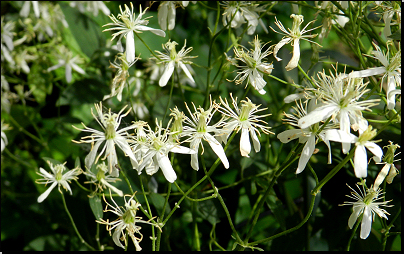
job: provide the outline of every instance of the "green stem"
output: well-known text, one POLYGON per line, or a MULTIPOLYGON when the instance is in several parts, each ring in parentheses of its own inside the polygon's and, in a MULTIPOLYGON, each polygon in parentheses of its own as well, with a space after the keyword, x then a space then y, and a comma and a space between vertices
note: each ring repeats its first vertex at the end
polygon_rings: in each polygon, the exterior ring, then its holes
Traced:
POLYGON ((74 229, 79 238, 81 242, 82 243, 86 245, 90 250, 95 251, 95 248, 94 248, 85 241, 80 234, 78 230, 70 213, 67 207, 65 199, 63 193, 61 193, 63 204, 66 211, 74 229))
POLYGON ((173 90, 174 86, 174 77, 172 77, 172 79, 170 91, 169 97, 165 111, 164 117, 163 118, 163 122, 162 120, 163 124, 165 119, 167 115, 167 114, 170 104, 172 97, 173 90))
POLYGON ((357 229, 359 225, 362 220, 363 216, 363 213, 362 213, 356 222, 355 226, 349 239, 348 242, 346 250, 348 251, 350 250, 350 246, 353 239, 356 233, 357 229))

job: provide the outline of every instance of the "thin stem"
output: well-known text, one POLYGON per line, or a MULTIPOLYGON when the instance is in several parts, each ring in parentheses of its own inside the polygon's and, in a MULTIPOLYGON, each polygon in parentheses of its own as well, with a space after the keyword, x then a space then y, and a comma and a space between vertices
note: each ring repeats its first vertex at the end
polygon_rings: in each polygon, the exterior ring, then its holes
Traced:
POLYGON ((67 207, 65 199, 63 193, 61 193, 63 204, 66 211, 74 229, 79 238, 81 242, 87 246, 90 250, 95 251, 96 249, 94 248, 85 241, 80 234, 78 230, 70 213, 67 207))
POLYGON ((346 250, 349 251, 350 249, 351 242, 353 239, 356 233, 357 229, 359 225, 362 220, 363 216, 363 213, 362 213, 356 222, 355 227, 354 227, 351 235, 348 241, 348 242, 346 250))

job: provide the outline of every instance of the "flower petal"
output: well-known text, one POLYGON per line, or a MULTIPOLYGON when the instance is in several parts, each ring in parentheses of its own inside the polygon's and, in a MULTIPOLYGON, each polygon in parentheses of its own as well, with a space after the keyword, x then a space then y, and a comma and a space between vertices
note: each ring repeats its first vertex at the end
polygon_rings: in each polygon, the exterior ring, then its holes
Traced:
POLYGON ((361 227, 360 238, 362 239, 366 239, 369 235, 371 230, 372 222, 372 214, 369 207, 365 207, 362 220, 361 227))
POLYGON ((259 152, 260 150, 260 142, 254 130, 252 129, 250 129, 250 135, 252 139, 255 152, 259 152))
POLYGON ((354 158, 354 168, 355 174, 357 178, 366 178, 367 176, 367 155, 365 147, 362 145, 358 145, 356 148, 354 158))
POLYGON ((250 143, 248 129, 246 128, 242 128, 241 132, 240 143, 240 151, 241 155, 245 157, 249 157, 249 154, 251 150, 251 145, 250 143))
POLYGON ((40 203, 44 201, 48 196, 53 189, 55 188, 58 183, 56 182, 57 181, 53 182, 51 186, 43 193, 38 197, 37 202, 40 203))
POLYGON ((159 86, 162 87, 166 86, 168 81, 169 81, 170 77, 171 77, 174 70, 174 61, 171 61, 166 64, 164 71, 159 81, 159 86))
POLYGON ((156 157, 158 164, 160 167, 165 177, 168 182, 173 183, 177 178, 177 176, 175 172, 167 155, 157 152, 156 155, 156 157))
POLYGON ((277 61, 281 61, 282 59, 278 57, 277 58, 277 54, 280 48, 282 48, 285 44, 289 43, 292 39, 289 37, 285 37, 287 38, 284 38, 277 44, 276 45, 274 48, 273 55, 276 59, 277 61))
POLYGON ((220 159, 222 162, 225 168, 228 169, 229 167, 229 163, 224 150, 222 146, 220 144, 211 134, 207 133, 204 136, 207 141, 211 147, 212 149, 220 159))
POLYGON ((285 66, 286 71, 289 71, 297 67, 300 57, 300 50, 299 39, 294 39, 293 44, 293 55, 286 67, 285 66))
POLYGON ((301 137, 303 133, 301 129, 292 129, 290 130, 286 130, 278 134, 277 137, 282 143, 288 143, 288 142, 297 138, 301 137))
POLYGON ((315 147, 315 135, 311 135, 305 145, 302 151, 299 161, 297 171, 296 169, 296 174, 298 174, 302 172, 305 168, 307 164, 308 161, 312 155, 314 151, 315 147))
POLYGON ((339 110, 339 106, 335 104, 326 104, 322 106, 315 109, 311 112, 305 116, 299 119, 298 124, 301 129, 303 129, 307 128, 312 125, 329 117, 333 114, 339 110))
POLYGON ((366 142, 364 145, 368 150, 374 154, 374 156, 373 158, 377 164, 378 163, 381 162, 381 159, 383 155, 383 152, 381 148, 376 143, 372 142, 366 142))
POLYGON ((134 33, 131 29, 131 31, 129 31, 126 37, 126 59, 129 64, 135 60, 135 46, 134 33))

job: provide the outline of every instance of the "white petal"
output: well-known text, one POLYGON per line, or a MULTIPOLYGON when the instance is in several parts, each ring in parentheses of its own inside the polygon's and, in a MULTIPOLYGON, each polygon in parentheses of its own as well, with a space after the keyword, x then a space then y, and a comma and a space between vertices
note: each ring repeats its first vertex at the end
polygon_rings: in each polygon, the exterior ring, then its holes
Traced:
POLYGON ((194 154, 191 154, 191 166, 194 170, 198 171, 199 169, 198 154, 198 153, 194 154))
POLYGON ((125 246, 123 246, 119 239, 120 239, 122 230, 122 228, 124 225, 123 223, 119 225, 115 228, 115 232, 114 232, 112 237, 114 242, 117 246, 122 248, 125 249, 125 246))
POLYGON ((313 124, 328 118, 329 117, 334 113, 338 111, 339 107, 338 105, 332 104, 327 104, 322 106, 315 109, 311 112, 305 116, 299 119, 298 123, 299 127, 303 129, 307 128, 313 124))
POLYGON ((37 202, 40 203, 44 201, 42 200, 45 200, 50 193, 56 186, 58 184, 57 182, 53 182, 51 186, 43 193, 38 197, 37 202))
POLYGON ((72 78, 72 68, 70 64, 66 64, 65 67, 65 77, 67 82, 70 83, 72 78))
POLYGON ((171 152, 183 154, 193 154, 197 153, 193 150, 187 147, 181 146, 176 146, 172 148, 171 147, 170 152, 171 152))
POLYGON ((335 129, 331 129, 326 131, 325 132, 324 139, 327 140, 344 143, 354 143, 356 142, 358 138, 354 135, 350 133, 347 133, 343 131, 335 129))
POLYGON ((305 168, 307 164, 308 161, 312 155, 314 151, 315 147, 315 135, 312 135, 308 140, 305 145, 303 149, 299 160, 298 167, 296 171, 296 174, 298 174, 302 172, 305 168))
POLYGON ((228 169, 229 167, 229 163, 223 148, 220 144, 213 136, 208 133, 207 132, 204 136, 211 147, 212 149, 220 159, 222 162, 225 168, 228 169))
POLYGON ((167 30, 167 21, 168 7, 166 3, 162 3, 159 5, 158 12, 158 22, 162 30, 167 30))
POLYGON ((165 32, 159 29, 156 29, 141 25, 137 25, 136 28, 136 30, 143 31, 149 31, 159 36, 164 37, 166 36, 165 32))
POLYGON ((174 61, 171 61, 166 64, 164 71, 159 81, 159 86, 162 87, 166 86, 167 83, 172 75, 172 74, 174 70, 174 61))
POLYGON ((374 183, 374 189, 376 190, 384 180, 387 175, 389 172, 392 164, 390 164, 386 163, 383 167, 382 169, 377 176, 374 183))
POLYGON ((166 179, 171 183, 173 183, 177 178, 176 174, 167 155, 161 154, 159 151, 156 155, 157 160, 160 167, 166 179))
POLYGON ((172 6, 172 8, 169 8, 168 11, 168 30, 173 30, 175 26, 175 21, 176 13, 175 6, 172 6))
POLYGON ((374 156, 373 158, 377 164, 378 163, 381 162, 381 159, 383 155, 383 152, 381 148, 376 143, 372 142, 366 142, 364 145, 368 150, 374 154, 374 156))
POLYGON ((259 152, 260 150, 260 142, 254 130, 252 129, 250 129, 250 135, 252 139, 255 152, 259 152))
POLYGON ((282 59, 278 57, 277 58, 277 54, 280 48, 282 48, 285 44, 289 43, 292 39, 289 37, 287 37, 283 39, 274 47, 273 55, 276 59, 277 61, 281 61, 282 59))
POLYGON ((354 225, 362 210, 360 207, 355 208, 354 206, 353 212, 350 216, 348 221, 348 225, 350 229, 352 229, 354 225))
POLYGON ((354 158, 354 168, 355 174, 357 178, 366 178, 367 176, 367 155, 365 147, 362 145, 358 145, 356 148, 354 158))
POLYGON ((246 128, 242 128, 241 132, 240 143, 240 149, 241 155, 245 157, 249 157, 249 154, 251 150, 251 145, 250 143, 248 129, 246 128))
POLYGON ((85 71, 77 65, 75 63, 71 63, 71 66, 73 69, 81 74, 85 74, 85 71))
POLYGON ((282 143, 288 143, 288 142, 297 138, 301 137, 303 133, 301 129, 292 129, 290 130, 286 130, 278 134, 277 137, 282 143))
POLYGON ((297 67, 300 57, 300 50, 299 39, 294 39, 293 44, 293 55, 291 59, 285 68, 287 72, 297 67))
POLYGON ((360 238, 362 239, 366 239, 369 235, 371 231, 372 221, 372 215, 369 207, 365 207, 362 220, 361 227, 360 238))
POLYGON ((186 75, 192 82, 192 83, 196 83, 195 82, 191 74, 186 66, 186 65, 181 62, 179 62, 179 64, 182 69, 186 75))
POLYGON ((133 31, 129 31, 126 37, 126 59, 129 64, 135 60, 135 46, 134 33, 133 31))
POLYGON ((358 71, 354 71, 349 74, 349 77, 355 78, 360 77, 367 77, 381 74, 386 72, 386 68, 384 67, 377 67, 373 68, 370 68, 366 70, 358 71))
POLYGON ((85 166, 89 169, 91 168, 92 164, 93 164, 97 154, 98 149, 101 144, 104 140, 100 140, 96 142, 94 146, 90 152, 85 158, 85 166))
POLYGON ((395 105, 395 96, 396 94, 400 94, 401 96, 401 89, 394 89, 387 93, 387 108, 390 110, 394 109, 395 105))

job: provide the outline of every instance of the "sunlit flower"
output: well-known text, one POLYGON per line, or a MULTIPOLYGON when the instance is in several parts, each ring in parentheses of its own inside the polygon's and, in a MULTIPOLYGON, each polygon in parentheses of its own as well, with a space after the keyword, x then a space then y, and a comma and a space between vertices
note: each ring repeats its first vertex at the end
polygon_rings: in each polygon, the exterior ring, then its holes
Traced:
POLYGON ((143 236, 140 232, 141 228, 138 224, 143 223, 158 227, 161 230, 157 225, 152 223, 150 221, 143 221, 141 216, 136 216, 138 211, 141 204, 135 201, 134 198, 135 192, 132 196, 128 195, 124 195, 125 207, 118 206, 114 200, 111 194, 111 199, 114 205, 109 204, 106 200, 104 194, 103 196, 104 202, 107 204, 104 212, 111 212, 118 216, 118 218, 111 222, 107 219, 106 221, 101 218, 95 222, 106 225, 106 228, 110 235, 112 230, 115 230, 112 236, 114 243, 119 247, 124 249, 127 245, 127 236, 128 234, 131 238, 137 251, 142 250, 139 243, 143 240, 143 236), (126 197, 130 197, 130 199, 126 201, 126 197), (120 242, 123 241, 124 245, 120 242), (107 209, 110 207, 112 209, 107 209))
POLYGON ((57 69, 63 66, 65 67, 65 77, 67 82, 70 83, 72 79, 72 69, 80 73, 81 74, 85 74, 84 70, 77 65, 81 64, 85 61, 77 55, 73 57, 73 53, 70 50, 63 46, 60 46, 58 50, 59 51, 57 56, 58 60, 58 64, 48 68, 47 71, 49 72, 57 69))
POLYGON ((222 129, 216 136, 217 138, 222 140, 226 143, 229 136, 233 131, 239 132, 241 129, 240 146, 240 152, 242 156, 248 157, 251 150, 250 137, 251 137, 253 144, 255 152, 259 152, 261 146, 257 134, 260 135, 259 129, 266 134, 275 134, 269 131, 270 128, 265 121, 259 119, 262 118, 270 115, 271 114, 261 115, 254 115, 261 111, 267 110, 267 108, 258 109, 260 105, 254 105, 248 97, 244 100, 240 101, 242 102, 241 109, 237 106, 237 96, 235 100, 230 93, 230 95, 235 112, 232 109, 226 99, 226 97, 224 101, 221 97, 221 104, 218 109, 218 111, 227 116, 231 118, 228 122, 224 123, 222 129))
POLYGON ((300 56, 300 39, 322 46, 317 43, 308 39, 309 38, 313 38, 317 36, 317 34, 304 35, 304 34, 313 31, 321 26, 317 27, 307 30, 305 29, 312 23, 316 21, 314 20, 310 21, 301 31, 300 26, 304 20, 304 16, 300 15, 291 14, 290 18, 294 18, 293 19, 292 31, 288 28, 289 32, 285 29, 282 23, 276 19, 275 23, 282 32, 278 32, 270 26, 271 29, 275 32, 284 35, 282 39, 274 48, 273 54, 277 61, 283 60, 277 56, 278 51, 286 44, 291 43, 293 47, 293 55, 291 59, 285 68, 288 71, 293 69, 297 67, 300 56))
POLYGON ((90 169, 86 168, 88 169, 82 173, 84 174, 90 178, 90 181, 84 182, 87 183, 92 183, 96 185, 96 189, 95 192, 99 191, 98 190, 102 191, 107 188, 111 189, 112 191, 116 193, 120 196, 123 196, 123 192, 115 187, 109 183, 112 182, 120 181, 122 179, 109 175, 105 175, 109 172, 108 167, 105 163, 104 161, 96 166, 96 172, 98 173, 93 173, 90 169))
POLYGON ((354 143, 356 146, 354 157, 354 166, 355 176, 359 178, 366 178, 367 176, 368 159, 367 158, 366 147, 374 155, 373 158, 376 163, 380 162, 383 155, 382 149, 374 142, 370 141, 376 136, 377 130, 372 130, 372 126, 369 126, 367 130, 357 137, 350 133, 344 131, 333 129, 326 131, 324 139, 327 140, 344 143, 354 143))
POLYGON ((190 142, 190 148, 196 152, 195 154, 191 154, 191 165, 194 170, 199 170, 198 155, 199 146, 202 145, 202 155, 204 151, 204 148, 202 143, 202 139, 206 141, 210 146, 215 153, 220 159, 226 169, 229 168, 229 163, 227 157, 223 148, 219 142, 208 132, 218 133, 217 127, 221 125, 221 121, 211 126, 208 126, 213 116, 217 109, 212 103, 207 111, 200 107, 197 109, 193 103, 193 106, 195 113, 191 113, 191 111, 186 103, 186 106, 190 114, 191 118, 186 117, 184 121, 187 125, 183 127, 182 135, 189 137, 184 141, 190 142))
MULTIPOLYGON (((335 75, 331 74, 331 76, 327 75, 323 72, 319 72, 317 76, 318 80, 312 79, 317 88, 317 89, 313 91, 320 103, 315 109, 305 116, 299 119, 298 124, 300 128, 304 129, 314 124, 324 120, 332 116, 332 121, 340 124, 340 130, 350 134, 351 126, 355 131, 358 130, 360 134, 369 126, 366 120, 362 115, 363 110, 371 111, 370 107, 377 105, 380 99, 372 99, 360 101, 358 100, 370 89, 365 89, 368 83, 364 83, 362 78, 352 78, 343 73, 335 75)), ((343 144, 343 152, 347 153, 350 146, 347 142, 343 144)))
POLYGON ((168 81, 172 75, 175 67, 181 68, 188 78, 194 83, 195 83, 193 78, 186 65, 192 63, 186 59, 193 58, 197 56, 185 56, 193 49, 192 47, 186 48, 186 39, 184 45, 181 50, 177 54, 175 46, 179 44, 174 41, 172 43, 170 40, 165 44, 163 45, 163 49, 165 49, 166 53, 161 53, 160 51, 156 51, 158 54, 160 62, 157 64, 164 63, 165 67, 164 71, 159 81, 159 85, 162 87, 166 86, 168 81))
POLYGON ((126 61, 126 58, 124 54, 120 53, 118 53, 117 59, 119 59, 121 63, 117 63, 116 58, 114 63, 111 63, 110 68, 118 69, 117 70, 117 71, 114 78, 113 79, 111 87, 111 92, 109 95, 105 95, 103 99, 104 100, 105 100, 114 96, 117 96, 117 98, 120 102, 122 99, 122 92, 129 76, 129 68, 140 58, 136 58, 134 61, 130 62, 126 61))
POLYGON ((374 189, 377 189, 384 180, 385 179, 388 184, 391 184, 394 178, 399 172, 397 168, 395 167, 394 163, 402 159, 394 159, 395 156, 401 154, 401 152, 396 154, 395 153, 396 149, 401 147, 397 144, 393 144, 390 140, 389 142, 390 144, 386 146, 388 150, 383 158, 383 162, 379 163, 384 165, 382 169, 377 176, 375 180, 374 187, 374 189))
POLYGON ((72 192, 69 183, 73 180, 78 180, 77 176, 82 172, 80 168, 76 168, 69 171, 63 174, 63 172, 67 169, 65 166, 66 162, 62 164, 53 165, 50 161, 47 161, 51 169, 51 174, 42 168, 40 168, 40 172, 36 173, 44 178, 35 180, 37 184, 45 184, 52 183, 50 187, 42 194, 38 197, 37 202, 40 203, 47 198, 51 191, 58 185, 59 192, 62 193, 60 187, 61 186, 72 195, 72 192))
POLYGON ((104 131, 100 131, 87 127, 82 123, 85 129, 80 129, 74 126, 73 127, 78 130, 92 133, 90 136, 82 137, 80 141, 72 141, 78 143, 92 143, 92 149, 85 159, 85 166, 90 169, 93 163, 97 163, 102 154, 106 154, 102 160, 108 159, 108 166, 110 175, 115 177, 119 176, 119 170, 115 167, 118 163, 118 160, 115 148, 115 144, 128 156, 133 160, 137 161, 128 143, 127 138, 128 135, 127 130, 134 129, 135 125, 130 125, 119 130, 118 129, 123 117, 130 113, 130 108, 126 113, 122 114, 126 107, 126 106, 117 114, 111 112, 111 108, 107 113, 103 113, 102 106, 102 102, 95 104, 95 107, 97 115, 94 115, 92 108, 91 113, 96 120, 100 125, 104 131), (105 144, 97 157, 98 150, 100 146, 105 140, 105 144))
POLYGON ((122 48, 121 44, 121 40, 123 36, 126 38, 126 48, 125 46, 126 54, 126 60, 130 63, 135 60, 135 46, 134 33, 141 33, 144 31, 149 31, 159 36, 165 37, 165 32, 159 29, 150 28, 146 26, 149 22, 146 18, 142 20, 142 16, 146 13, 147 7, 142 13, 142 8, 140 4, 140 9, 137 19, 135 16, 132 1, 131 4, 131 11, 125 3, 125 11, 122 10, 121 6, 119 6, 121 13, 116 17, 112 14, 109 16, 113 23, 109 23, 103 26, 114 26, 114 27, 106 29, 103 31, 118 30, 120 31, 114 33, 112 39, 113 41, 115 37, 119 35, 118 44, 118 48, 122 48), (122 21, 117 20, 121 19, 122 21))
POLYGON ((262 88, 267 84, 263 77, 264 74, 271 74, 273 67, 272 63, 270 64, 263 59, 272 53, 271 48, 273 47, 268 47, 263 53, 262 50, 266 44, 262 45, 262 47, 257 35, 252 44, 254 48, 249 50, 244 47, 240 45, 240 49, 235 46, 234 51, 236 57, 235 59, 242 61, 245 65, 242 66, 235 64, 237 67, 241 68, 241 71, 237 72, 237 75, 234 79, 237 85, 243 83, 247 79, 246 87, 250 83, 260 94, 264 94, 267 92, 262 88))
POLYGON ((374 56, 369 56, 378 60, 383 66, 379 67, 370 68, 366 70, 350 72, 352 73, 348 74, 352 77, 366 77, 383 74, 380 84, 380 92, 385 78, 387 78, 387 86, 386 90, 387 104, 387 108, 391 110, 395 107, 395 94, 401 94, 401 48, 390 60, 389 50, 386 54, 382 52, 379 46, 374 43, 373 44, 376 50, 372 52, 374 56), (396 89, 397 86, 400 89, 396 89))
POLYGON ((384 206, 389 207, 393 206, 386 204, 391 201, 378 201, 384 199, 383 193, 381 189, 374 190, 372 187, 368 189, 362 182, 362 189, 356 184, 359 190, 359 192, 356 191, 348 185, 348 187, 352 190, 351 195, 345 195, 357 201, 345 201, 342 205, 353 205, 353 212, 349 218, 348 223, 349 228, 352 229, 360 215, 363 214, 361 225, 360 238, 365 240, 369 235, 371 231, 372 223, 374 220, 376 214, 381 218, 388 219, 386 215, 390 215, 389 213, 380 207, 384 206))
MULTIPOLYGON (((328 147, 328 163, 331 164, 331 147, 329 141, 324 139, 324 135, 326 130, 335 127, 335 125, 326 125, 321 132, 317 134, 317 132, 323 127, 318 122, 306 128, 292 129, 286 130, 278 134, 277 137, 282 143, 287 143, 293 140, 298 138, 300 143, 306 143, 301 153, 296 173, 297 174, 301 173, 305 168, 309 160, 313 154, 315 150, 315 146, 319 139, 321 138, 328 147)), ((299 103, 296 101, 297 108, 292 106, 296 113, 290 114, 284 113, 285 117, 284 121, 292 126, 299 127, 297 123, 299 119, 307 115, 307 104, 303 107, 301 100, 299 103)))
POLYGON ((167 181, 173 183, 177 178, 176 174, 174 170, 168 157, 168 153, 171 152, 185 154, 197 154, 194 150, 179 145, 171 139, 169 139, 169 134, 167 129, 163 129, 160 122, 159 124, 156 118, 156 130, 154 133, 149 127, 147 135, 147 140, 146 145, 148 149, 146 153, 143 157, 138 169, 138 172, 141 172, 144 167, 152 163, 156 166, 153 171, 147 171, 147 167, 146 170, 147 174, 152 175, 157 172, 160 167, 167 181))

